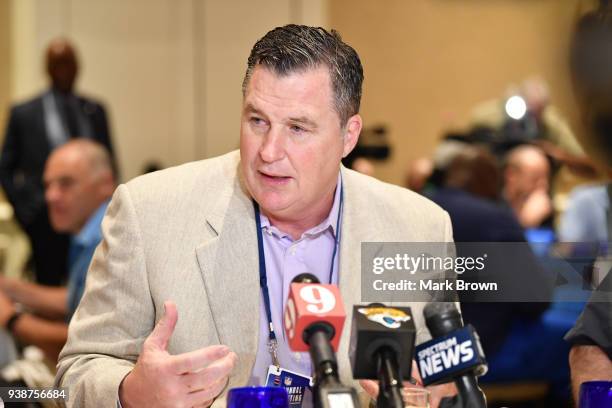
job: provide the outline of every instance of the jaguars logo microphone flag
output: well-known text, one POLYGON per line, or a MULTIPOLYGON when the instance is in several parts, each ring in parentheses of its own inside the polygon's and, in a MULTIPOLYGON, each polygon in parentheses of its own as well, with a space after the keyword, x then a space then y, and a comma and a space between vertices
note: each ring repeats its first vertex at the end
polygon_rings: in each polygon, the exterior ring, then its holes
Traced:
POLYGON ((389 350, 396 357, 400 374, 405 380, 409 379, 416 332, 414 321, 410 307, 389 307, 379 304, 366 306, 354 306, 352 319, 351 338, 349 348, 349 356, 353 372, 353 377, 357 379, 378 379, 378 367, 381 350, 389 350))

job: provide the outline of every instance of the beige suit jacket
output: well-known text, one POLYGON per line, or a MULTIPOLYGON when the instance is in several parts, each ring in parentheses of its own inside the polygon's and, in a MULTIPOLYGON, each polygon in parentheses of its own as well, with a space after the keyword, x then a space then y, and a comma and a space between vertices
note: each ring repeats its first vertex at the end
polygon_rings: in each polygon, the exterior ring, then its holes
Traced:
MULTIPOLYGON (((119 384, 138 358, 143 342, 163 314, 163 301, 172 300, 177 304, 179 319, 167 350, 173 355, 215 344, 225 344, 237 353, 239 360, 226 389, 245 385, 250 377, 257 350, 260 318, 257 240, 252 202, 239 176, 239 151, 216 158, 191 163, 140 177, 118 187, 102 224, 103 240, 95 252, 88 274, 84 296, 70 324, 68 342, 61 353, 56 382, 70 391, 69 407, 115 407, 119 384)), ((445 242, 453 240, 449 216, 433 203, 409 191, 342 168, 345 198, 342 220, 339 283, 346 309, 350 313, 353 304, 360 303, 360 242, 365 241, 420 241, 445 242)), ((338 354, 340 372, 346 384, 352 384, 348 352, 351 315, 347 317, 338 354)), ((417 342, 430 338, 422 317, 423 303, 412 303, 412 307, 418 331, 417 342)), ((225 407, 225 391, 213 406, 225 407)))

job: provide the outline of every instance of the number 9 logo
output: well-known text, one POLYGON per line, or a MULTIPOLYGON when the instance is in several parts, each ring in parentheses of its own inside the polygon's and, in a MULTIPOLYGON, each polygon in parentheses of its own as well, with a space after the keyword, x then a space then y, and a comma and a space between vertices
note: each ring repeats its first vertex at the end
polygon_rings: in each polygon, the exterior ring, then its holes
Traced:
POLYGON ((328 289, 322 286, 316 285, 307 285, 300 289, 299 296, 307 303, 306 310, 311 313, 322 314, 327 313, 334 309, 336 305, 336 300, 334 294, 328 289))

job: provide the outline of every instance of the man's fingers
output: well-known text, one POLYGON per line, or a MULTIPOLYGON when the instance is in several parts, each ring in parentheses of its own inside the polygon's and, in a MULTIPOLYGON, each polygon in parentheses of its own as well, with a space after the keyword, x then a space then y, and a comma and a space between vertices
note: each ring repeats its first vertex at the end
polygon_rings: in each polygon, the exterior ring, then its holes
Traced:
POLYGON ((206 404, 212 403, 212 400, 219 395, 227 384, 228 379, 229 378, 225 377, 211 384, 208 388, 191 393, 187 395, 186 400, 188 406, 207 406, 206 404))
POLYGON ((181 374, 197 372, 203 369, 212 363, 228 355, 230 351, 228 347, 224 345, 214 345, 174 356, 171 356, 171 363, 173 370, 176 374, 181 374))
MULTIPOLYGON (((359 382, 361 386, 371 398, 376 399, 379 393, 379 385, 378 381, 368 380, 360 380, 359 382)), ((403 383, 403 390, 414 388, 423 388, 422 386, 413 384, 407 381, 403 383)))
POLYGON ((430 391, 430 402, 432 407, 438 407, 439 403, 441 402, 442 398, 455 396, 458 392, 455 384, 451 382, 452 383, 446 383, 433 386, 428 386, 426 389, 430 391))
POLYGON ((359 382, 361 386, 368 394, 369 395, 374 399, 376 399, 378 395, 379 391, 379 387, 377 382, 372 380, 360 380, 359 382))
POLYGON ((422 384, 422 380, 420 374, 417 364, 415 360, 412 360, 412 369, 411 376, 418 382, 416 383, 420 385, 422 384))
POLYGON ((186 374, 181 377, 181 382, 186 385, 187 389, 191 392, 209 388, 214 383, 222 379, 227 379, 236 364, 237 358, 236 353, 230 352, 224 357, 213 362, 201 371, 186 374))
POLYGON ((166 301, 164 304, 164 314, 155 327, 152 332, 146 340, 148 344, 153 345, 159 349, 166 350, 170 338, 175 328, 178 317, 176 306, 173 301, 166 301))

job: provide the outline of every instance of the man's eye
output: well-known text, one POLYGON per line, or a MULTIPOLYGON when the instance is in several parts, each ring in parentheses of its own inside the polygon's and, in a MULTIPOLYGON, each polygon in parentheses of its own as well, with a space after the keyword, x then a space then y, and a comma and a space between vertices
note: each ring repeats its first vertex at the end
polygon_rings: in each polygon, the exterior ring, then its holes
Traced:
POLYGON ((255 125, 260 125, 264 124, 264 120, 258 117, 251 117, 249 121, 255 125))
POLYGON ((301 127, 296 125, 292 125, 290 128, 292 132, 297 133, 303 133, 307 131, 305 129, 301 127))
POLYGON ((74 184, 74 180, 60 180, 59 183, 58 182, 60 188, 65 189, 72 187, 74 184))

